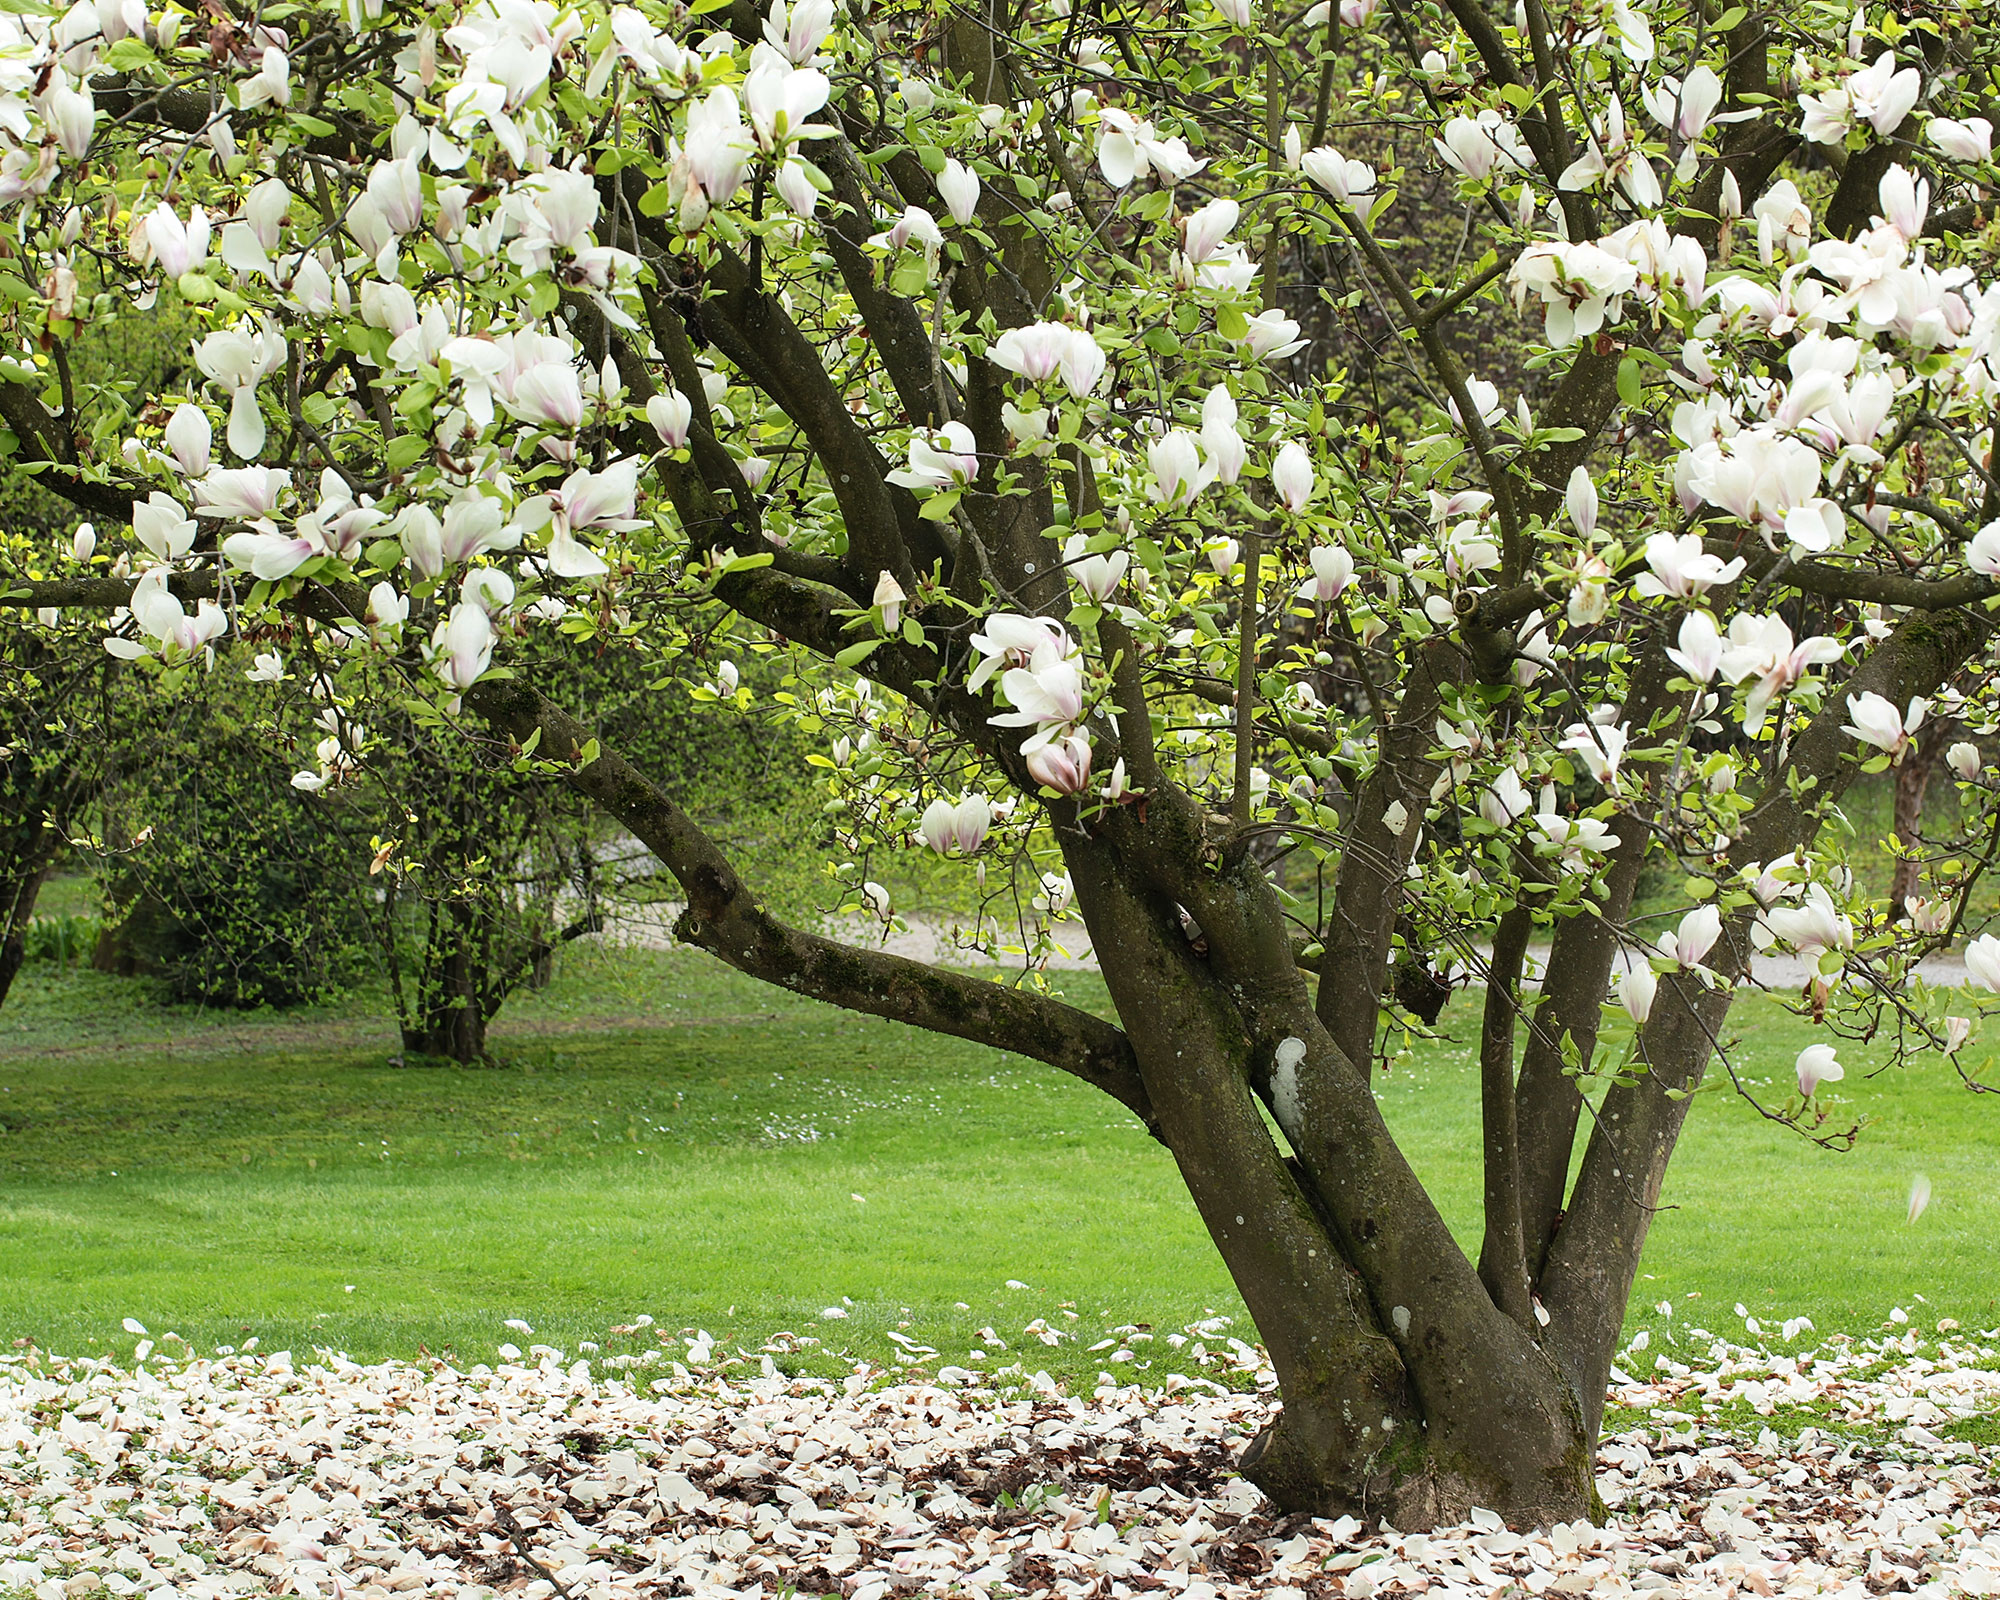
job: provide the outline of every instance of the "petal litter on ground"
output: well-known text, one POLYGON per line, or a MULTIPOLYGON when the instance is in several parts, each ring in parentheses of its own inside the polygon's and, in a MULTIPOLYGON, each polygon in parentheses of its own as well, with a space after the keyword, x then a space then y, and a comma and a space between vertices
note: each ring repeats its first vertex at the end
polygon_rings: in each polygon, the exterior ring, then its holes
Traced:
POLYGON ((2000 1593, 2000 1501, 1991 1448, 1937 1432, 2000 1409, 2000 1332, 1962 1337, 1946 1322, 1933 1342, 1912 1330, 1870 1340, 1831 1337, 1810 1353, 1774 1353, 1692 1330, 1642 1378, 1616 1371, 1598 1481, 1610 1520, 1514 1533, 1489 1513, 1429 1535, 1278 1515, 1231 1465, 1273 1406, 1269 1370, 1233 1373, 1252 1386, 1234 1391, 1204 1379, 1148 1390, 1101 1379, 1094 1394, 1066 1396, 1039 1373, 1005 1391, 958 1367, 959 1387, 863 1365, 844 1381, 786 1376, 768 1351, 726 1354, 696 1333, 662 1353, 669 1376, 592 1367, 547 1347, 495 1369, 250 1355, 119 1364, 30 1353, 0 1360, 0 1593, 58 1600, 84 1596, 553 1596, 601 1600, 796 1596, 1214 1600, 1504 1596, 1984 1595, 2000 1593))

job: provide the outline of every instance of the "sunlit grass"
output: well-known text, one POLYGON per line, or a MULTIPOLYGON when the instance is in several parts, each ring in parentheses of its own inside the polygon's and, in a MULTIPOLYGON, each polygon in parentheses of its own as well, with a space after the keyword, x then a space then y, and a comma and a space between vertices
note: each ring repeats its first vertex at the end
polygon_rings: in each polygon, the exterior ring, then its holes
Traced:
MULTIPOLYGON (((689 955, 634 954, 574 960, 554 987, 510 1005, 495 1038, 502 1065, 478 1070, 392 1067, 393 1036, 366 997, 316 1012, 240 1018, 159 1008, 146 985, 34 967, 0 1018, 0 1336, 75 1351, 131 1347, 123 1318, 214 1345, 335 1346, 363 1359, 435 1351, 488 1360, 502 1342, 629 1349, 684 1328, 755 1348, 781 1329, 825 1341, 802 1358, 1006 1365, 1088 1378, 1124 1349, 1121 1373, 1187 1365, 1165 1336, 1214 1313, 1240 1319, 1223 1334, 1250 1337, 1239 1302, 1164 1153, 1121 1108, 1046 1067, 796 1000, 689 955), (1051 1348, 1022 1331, 1036 1317, 1074 1336, 1051 1348), (938 1353, 912 1357, 890 1331, 938 1353)), ((1763 1120, 1726 1091, 1699 1096, 1634 1295, 1633 1326, 1661 1325, 1655 1304, 1671 1300, 1678 1329, 1698 1322, 1741 1338, 1735 1303, 1768 1322, 1803 1313, 1823 1332, 1875 1330, 1897 1304, 1921 1320, 1999 1321, 1989 1262, 2000 1202, 2000 1115, 1943 1068, 1863 1078, 1867 1052, 1848 1047, 1849 1079, 1821 1091, 1838 1115, 1872 1119, 1854 1153, 1832 1155, 1763 1120), (1936 1198, 1913 1226, 1904 1207, 1916 1171, 1931 1178, 1936 1198)), ((1462 1239, 1477 1238, 1476 1004, 1460 999, 1444 1016, 1455 1034, 1378 1083, 1386 1112, 1462 1239)), ((1735 1011, 1739 1067, 1778 1099, 1807 1028, 1765 1001, 1735 1011)), ((1094 977, 1067 974, 1073 999, 1102 1004, 1094 977)))

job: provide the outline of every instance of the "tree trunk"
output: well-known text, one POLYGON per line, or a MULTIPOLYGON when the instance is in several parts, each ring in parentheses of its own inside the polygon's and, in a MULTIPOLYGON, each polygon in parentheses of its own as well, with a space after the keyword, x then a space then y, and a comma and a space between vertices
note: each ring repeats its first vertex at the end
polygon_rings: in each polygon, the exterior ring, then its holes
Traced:
POLYGON ((1228 927, 1211 925, 1207 960, 1181 934, 1177 905, 1144 901, 1097 851, 1071 850, 1077 895, 1166 1143, 1273 1359, 1285 1408, 1245 1451, 1241 1470, 1286 1512, 1381 1517, 1406 1530, 1461 1520, 1475 1506, 1493 1509, 1517 1527, 1590 1515, 1595 1503, 1586 1421, 1562 1372, 1517 1325, 1497 1312, 1389 1140, 1363 1072, 1343 1060, 1333 1069, 1357 1080, 1345 1107, 1322 1103, 1297 1061, 1266 1079, 1273 1046, 1285 1039, 1331 1059, 1336 1052, 1290 962, 1263 974, 1254 1003, 1214 953, 1236 940, 1228 927), (1279 1125, 1300 1156, 1288 1161, 1267 1129, 1252 1083, 1261 1079, 1279 1125), (1435 1231, 1456 1263, 1432 1258, 1418 1237, 1435 1231))
MULTIPOLYGON (((1939 756, 1949 740, 1953 725, 1940 719, 1929 724, 1907 750, 1894 775, 1893 831, 1905 851, 1913 852, 1922 821, 1927 788, 1939 756)), ((1917 894, 1921 883, 1922 861, 1913 853, 1896 858, 1889 898, 1890 920, 1900 920, 1907 915, 1906 901, 1917 894)))
POLYGON ((4 1002, 25 958, 26 933, 36 900, 52 860, 52 854, 38 863, 31 863, 10 878, 0 881, 0 1005, 4 1002))
MULTIPOLYGON (((463 1064, 474 1064, 486 1058, 486 1019, 473 959, 461 937, 436 965, 434 980, 423 984, 423 1011, 414 1023, 405 1020, 401 1030, 405 1054, 444 1058, 463 1064)), ((466 930, 454 925, 453 934, 462 935, 466 930)))

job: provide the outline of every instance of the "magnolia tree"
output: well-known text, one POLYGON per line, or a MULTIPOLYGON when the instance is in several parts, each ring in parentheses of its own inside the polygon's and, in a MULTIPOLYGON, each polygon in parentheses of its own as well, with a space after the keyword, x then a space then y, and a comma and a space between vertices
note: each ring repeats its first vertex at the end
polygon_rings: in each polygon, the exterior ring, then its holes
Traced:
MULTIPOLYGON (((863 8, 498 0, 149 9, 147 0, 20 1, 4 20, 5 420, 15 457, 93 520, 98 538, 22 560, 4 586, 16 607, 102 613, 110 652, 168 676, 199 671, 225 631, 250 629, 324 686, 329 734, 300 788, 331 788, 381 750, 363 688, 392 667, 407 702, 498 728, 648 844, 683 887, 682 938, 773 984, 1044 1060, 1111 1094, 1168 1147, 1272 1354, 1285 1404, 1241 1465, 1284 1508, 1378 1512, 1406 1528, 1492 1506, 1518 1522, 1585 1513, 1605 1382, 1664 1171, 1756 948, 1802 952, 1816 973, 1798 1003, 1828 1029, 1770 1115, 1835 1140, 1815 1095, 1849 1037, 1955 1057, 1980 1007, 1935 1015, 1911 962, 1959 933, 1995 812, 1974 742, 1952 751, 1966 833, 1928 841, 1917 902, 1894 921, 1818 841, 1852 778, 1898 761, 1929 716, 1982 730, 2000 542, 1993 420, 2000 304, 1983 241, 1995 41, 1983 8, 1867 9, 1343 0, 1292 16, 1255 6, 863 8), (966 935, 1043 955, 1065 914, 1088 925, 1117 1017, 782 924, 685 809, 509 658, 537 628, 680 662, 698 700, 743 701, 729 652, 787 652, 785 711, 823 739, 837 880, 885 922, 897 915, 869 863, 920 840, 1010 908, 966 935), (1442 949, 1483 978, 1484 1241, 1463 1253, 1377 1111, 1369 1076, 1442 949), (98 324, 177 302, 201 324, 185 394, 82 392, 65 351, 98 324), (1343 391, 1339 339, 1365 316, 1389 332, 1402 410, 1343 391), (1664 863, 1686 913, 1637 925, 1635 886, 1664 863), (1501 326, 1526 356, 1481 369, 1501 326)), ((1967 952, 1982 985, 2000 983, 2000 942, 1967 952)))

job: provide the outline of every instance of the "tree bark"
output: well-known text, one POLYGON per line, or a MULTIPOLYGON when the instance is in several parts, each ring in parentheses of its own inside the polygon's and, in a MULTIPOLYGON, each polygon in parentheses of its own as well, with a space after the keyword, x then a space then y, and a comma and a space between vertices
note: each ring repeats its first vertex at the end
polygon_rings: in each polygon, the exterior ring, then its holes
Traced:
POLYGON ((46 878, 53 856, 52 851, 38 863, 28 862, 14 876, 0 881, 0 1004, 4 1004, 13 982, 24 962, 27 930, 40 889, 46 878))
POLYGON ((1937 760, 1949 740, 1953 726, 1943 719, 1927 725, 1909 747, 1900 766, 1895 769, 1892 831, 1907 853, 1896 858, 1889 896, 1889 919, 1898 921, 1907 915, 1907 901, 1916 895, 1921 885, 1922 861, 1914 850, 1921 827, 1927 790, 1937 760))

